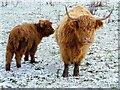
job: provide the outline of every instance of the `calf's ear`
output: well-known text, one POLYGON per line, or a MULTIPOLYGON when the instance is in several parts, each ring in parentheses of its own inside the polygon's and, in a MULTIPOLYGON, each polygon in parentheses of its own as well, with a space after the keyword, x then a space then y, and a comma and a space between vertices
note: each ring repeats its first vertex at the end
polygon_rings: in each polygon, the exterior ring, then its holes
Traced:
POLYGON ((98 29, 103 27, 103 22, 100 20, 96 20, 96 23, 95 28, 98 29))
POLYGON ((78 29, 79 27, 78 21, 76 20, 71 20, 69 23, 70 28, 74 29, 78 29))
POLYGON ((39 20, 40 27, 43 28, 45 27, 45 21, 41 20, 39 20))

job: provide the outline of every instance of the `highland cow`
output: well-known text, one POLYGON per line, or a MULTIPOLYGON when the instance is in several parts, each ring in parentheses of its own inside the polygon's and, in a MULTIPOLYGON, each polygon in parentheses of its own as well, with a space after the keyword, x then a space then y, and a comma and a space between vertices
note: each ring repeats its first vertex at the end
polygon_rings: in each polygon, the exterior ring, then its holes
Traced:
POLYGON ((111 14, 112 12, 112 10, 108 16, 101 18, 96 18, 87 10, 83 7, 82 6, 78 6, 74 8, 69 12, 67 11, 67 7, 65 7, 66 11, 66 15, 65 16, 58 26, 55 31, 56 31, 56 39, 58 44, 60 48, 61 57, 64 63, 64 69, 62 77, 68 77, 68 73, 69 67, 67 67, 71 64, 74 64, 74 67, 73 76, 78 76, 79 74, 79 66, 82 60, 84 59, 89 48, 92 44, 94 41, 94 36, 96 32, 96 29, 103 27, 103 23, 102 20, 104 20, 108 18, 111 14))
POLYGON ((17 26, 13 28, 9 35, 8 44, 7 43, 6 54, 6 71, 9 71, 10 69, 11 62, 14 54, 15 54, 16 64, 17 68, 21 67, 21 59, 23 55, 25 55, 24 60, 27 61, 29 57, 30 54, 31 60, 30 62, 32 63, 36 63, 35 58, 34 56, 37 50, 37 47, 38 45, 41 41, 43 37, 47 37, 52 34, 54 33, 54 29, 52 27, 52 23, 50 21, 46 20, 39 20, 39 22, 37 23, 30 23, 32 24, 27 23, 20 25, 17 26))

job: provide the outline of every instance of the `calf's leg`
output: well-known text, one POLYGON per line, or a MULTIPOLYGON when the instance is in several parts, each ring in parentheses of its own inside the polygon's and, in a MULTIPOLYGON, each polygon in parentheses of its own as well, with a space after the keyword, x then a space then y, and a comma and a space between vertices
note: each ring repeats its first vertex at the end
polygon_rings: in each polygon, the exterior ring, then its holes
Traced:
POLYGON ((10 71, 10 67, 13 56, 13 53, 11 51, 7 50, 6 53, 6 71, 10 71))
POLYGON ((25 55, 24 60, 24 61, 28 61, 28 55, 25 55))
POLYGON ((37 46, 33 46, 31 50, 30 51, 30 55, 31 59, 30 63, 37 63, 39 62, 35 61, 35 56, 34 58, 35 53, 37 50, 37 46))
POLYGON ((25 54, 24 61, 28 61, 29 59, 28 60, 29 56, 29 52, 27 51, 25 54))
POLYGON ((21 67, 21 62, 22 54, 21 56, 20 52, 16 52, 18 53, 15 53, 16 64, 17 68, 21 67))

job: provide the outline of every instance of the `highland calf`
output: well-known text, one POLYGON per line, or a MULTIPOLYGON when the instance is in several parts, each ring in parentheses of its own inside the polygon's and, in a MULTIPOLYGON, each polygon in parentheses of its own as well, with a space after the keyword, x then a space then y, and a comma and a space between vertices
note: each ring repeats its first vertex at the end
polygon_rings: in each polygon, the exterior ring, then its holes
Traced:
POLYGON ((9 71, 10 69, 11 62, 14 54, 15 54, 16 64, 18 68, 21 67, 21 59, 23 55, 25 55, 24 60, 27 61, 30 54, 31 60, 30 62, 32 63, 36 63, 35 58, 34 56, 37 49, 38 44, 40 43, 43 37, 47 37, 52 34, 54 33, 54 29, 52 27, 52 23, 50 21, 46 20, 39 20, 39 22, 38 23, 34 23, 28 24, 28 23, 20 25, 17 26, 13 28, 13 29, 10 33, 7 46, 6 51, 6 71, 9 71))
POLYGON ((111 15, 112 11, 111 11, 109 15, 100 19, 101 18, 95 18, 89 11, 84 8, 80 6, 76 6, 78 7, 73 8, 68 14, 67 7, 65 7, 66 11, 66 14, 63 20, 64 21, 61 21, 59 25, 56 29, 56 39, 58 44, 60 48, 60 51, 62 59, 64 63, 64 66, 63 77, 68 77, 68 71, 69 67, 67 67, 71 64, 74 64, 74 69, 73 76, 78 76, 79 74, 79 66, 82 60, 84 59, 87 52, 89 48, 92 44, 94 41, 94 37, 96 30, 104 26, 102 20, 104 20, 108 18, 111 15))

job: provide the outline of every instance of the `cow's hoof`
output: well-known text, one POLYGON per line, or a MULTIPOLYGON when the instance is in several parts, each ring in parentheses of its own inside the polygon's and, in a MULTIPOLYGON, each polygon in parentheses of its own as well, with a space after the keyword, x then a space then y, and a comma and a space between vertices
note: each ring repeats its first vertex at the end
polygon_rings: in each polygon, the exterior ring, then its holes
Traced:
POLYGON ((64 73, 63 72, 62 77, 68 77, 68 73, 64 73))
POLYGON ((10 68, 6 68, 6 71, 10 71, 10 68))
POLYGON ((77 77, 78 76, 80 75, 78 74, 73 74, 73 76, 77 77))
POLYGON ((79 76, 79 70, 75 71, 74 70, 73 76, 79 76))
POLYGON ((31 64, 35 63, 39 63, 39 61, 30 61, 31 64))

